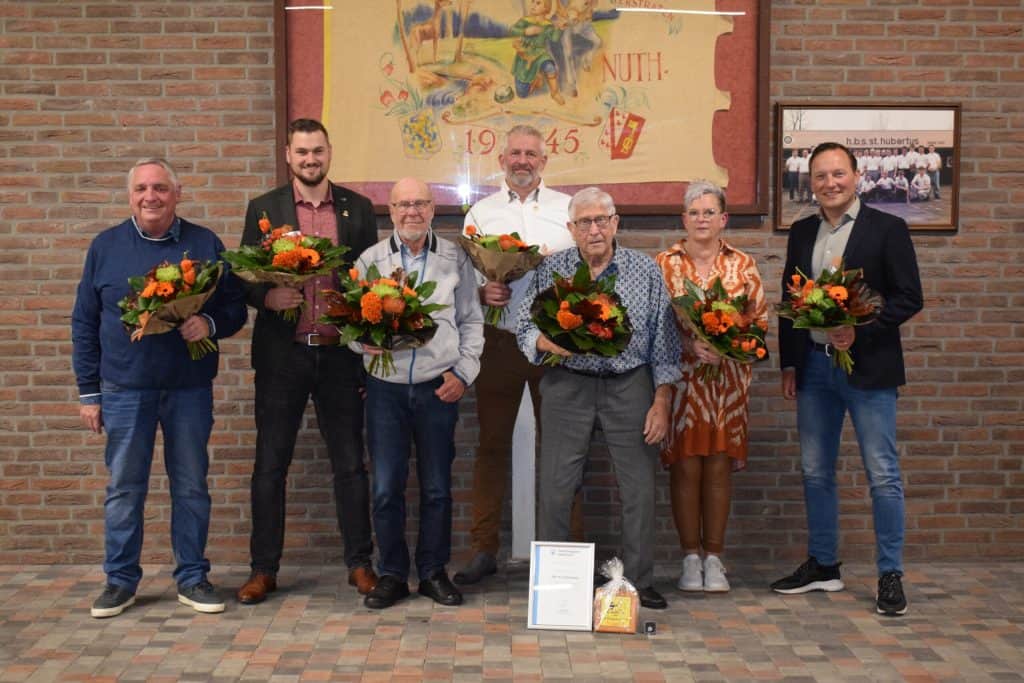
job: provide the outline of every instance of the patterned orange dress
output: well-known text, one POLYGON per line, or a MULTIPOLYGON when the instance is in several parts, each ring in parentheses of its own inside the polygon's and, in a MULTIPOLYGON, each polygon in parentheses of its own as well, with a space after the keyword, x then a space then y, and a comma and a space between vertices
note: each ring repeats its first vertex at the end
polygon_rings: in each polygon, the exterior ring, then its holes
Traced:
MULTIPOLYGON (((748 446, 748 391, 752 376, 752 365, 723 359, 718 379, 706 382, 696 379, 693 371, 698 363, 690 343, 684 343, 682 357, 683 378, 671 387, 672 419, 668 436, 661 454, 661 462, 667 467, 685 456, 703 456, 726 452, 733 460, 735 470, 745 468, 748 446)), ((767 324, 767 307, 760 275, 754 258, 722 241, 719 252, 706 279, 699 276, 694 261, 687 253, 684 239, 656 257, 671 296, 685 295, 684 281, 688 279, 705 289, 718 277, 731 297, 746 293, 749 303, 747 314, 767 324)), ((692 342, 692 333, 680 323, 683 336, 692 342)))

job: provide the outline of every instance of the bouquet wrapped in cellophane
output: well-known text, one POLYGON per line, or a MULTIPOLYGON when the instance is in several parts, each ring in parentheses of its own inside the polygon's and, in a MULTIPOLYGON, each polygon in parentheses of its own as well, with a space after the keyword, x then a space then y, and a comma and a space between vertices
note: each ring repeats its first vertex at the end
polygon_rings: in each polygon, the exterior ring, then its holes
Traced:
MULTIPOLYGON (((632 327, 623 304, 614 290, 615 276, 592 281, 589 266, 582 262, 571 280, 553 272, 553 285, 538 294, 531 307, 531 319, 553 343, 571 352, 613 357, 621 353, 628 345, 632 335, 632 327)), ((551 354, 543 360, 546 365, 558 365, 563 357, 551 354)))
MULTIPOLYGON (((705 342, 719 356, 742 363, 752 363, 767 358, 768 354, 765 345, 766 322, 754 319, 749 311, 750 303, 748 295, 729 296, 720 278, 716 278, 706 290, 689 280, 685 281, 686 294, 674 298, 672 302, 678 318, 697 338, 705 342)), ((695 369, 696 375, 705 381, 717 378, 721 372, 720 367, 700 362, 695 369)))
MULTIPOLYGON (((122 312, 120 319, 125 325, 132 342, 137 342, 147 335, 165 333, 175 329, 187 319, 199 311, 216 289, 223 266, 220 262, 214 261, 201 262, 189 259, 186 252, 179 263, 162 262, 143 275, 130 277, 129 282, 132 292, 119 301, 118 305, 122 312)), ((187 342, 190 357, 196 361, 217 348, 216 343, 207 337, 197 342, 187 342)))
MULTIPOLYGON (((539 245, 530 245, 522 241, 517 232, 482 235, 474 225, 466 225, 465 234, 458 237, 458 242, 467 254, 477 270, 481 272, 488 280, 507 284, 536 268, 543 259, 539 245)), ((499 324, 506 310, 502 307, 487 306, 485 312, 485 323, 493 325, 499 324)))
POLYGON ((395 372, 392 351, 416 348, 424 345, 436 334, 437 326, 429 314, 448 307, 444 304, 424 303, 435 290, 437 283, 430 281, 417 284, 417 273, 406 274, 400 267, 388 277, 382 277, 376 265, 371 265, 362 279, 356 268, 352 268, 342 280, 341 291, 326 290, 322 292, 328 307, 327 313, 320 318, 320 322, 335 326, 340 332, 339 345, 357 342, 382 348, 383 352, 372 357, 368 369, 369 373, 387 377, 395 372))
MULTIPOLYGON (((331 274, 345 262, 343 258, 349 247, 342 245, 335 245, 327 238, 306 236, 288 224, 273 229, 265 212, 259 222, 259 228, 265 236, 259 246, 247 245, 223 252, 221 257, 231 265, 235 274, 244 281, 252 283, 264 283, 299 289, 312 277, 331 274)), ((296 321, 301 307, 280 311, 285 320, 296 321)))
MULTIPOLYGON (((786 287, 787 300, 777 306, 777 312, 780 317, 791 319, 795 329, 827 331, 844 326, 854 326, 866 324, 874 320, 884 305, 884 299, 864 282, 862 269, 845 270, 841 260, 831 267, 825 268, 816 280, 812 280, 799 270, 791 276, 791 281, 786 287)), ((847 374, 851 374, 854 363, 849 350, 832 349, 831 355, 836 366, 844 369, 847 374)))

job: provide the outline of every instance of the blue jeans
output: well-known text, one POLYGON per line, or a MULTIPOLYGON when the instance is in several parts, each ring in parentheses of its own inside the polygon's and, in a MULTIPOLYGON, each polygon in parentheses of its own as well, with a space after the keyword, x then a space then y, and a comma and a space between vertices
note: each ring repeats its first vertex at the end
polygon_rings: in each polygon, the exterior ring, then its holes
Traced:
POLYGON ((416 446, 416 467, 420 493, 418 538, 415 553, 415 564, 421 581, 444 567, 450 559, 452 518, 451 469, 455 454, 454 434, 458 416, 458 403, 444 403, 433 393, 443 383, 441 378, 417 384, 400 384, 383 381, 370 376, 367 380, 366 422, 369 447, 373 470, 372 508, 379 555, 378 573, 408 581, 410 562, 406 533, 406 488, 409 471, 410 445, 416 446))
POLYGON ((162 428, 165 466, 170 485, 171 507, 171 541, 176 564, 173 576, 179 586, 189 587, 204 581, 210 568, 205 552, 212 503, 207 489, 208 456, 206 448, 212 428, 212 387, 170 390, 126 389, 104 382, 102 386, 102 417, 107 436, 105 462, 110 475, 105 504, 105 570, 109 583, 135 591, 142 576, 140 558, 143 542, 144 506, 148 488, 157 424, 162 428))
POLYGON ((896 445, 896 389, 859 389, 850 385, 845 371, 833 366, 831 358, 821 351, 809 350, 797 394, 798 424, 808 531, 808 554, 826 566, 837 563, 839 537, 838 522, 838 499, 835 470, 845 412, 849 412, 856 434, 871 493, 877 554, 876 561, 879 574, 894 571, 902 573, 902 552, 904 536, 904 495, 896 445))

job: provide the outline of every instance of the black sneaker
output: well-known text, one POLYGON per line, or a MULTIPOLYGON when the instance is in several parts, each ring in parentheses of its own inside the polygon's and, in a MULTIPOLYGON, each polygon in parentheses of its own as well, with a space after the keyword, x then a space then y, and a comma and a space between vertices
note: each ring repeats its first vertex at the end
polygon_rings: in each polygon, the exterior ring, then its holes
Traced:
POLYGON ((212 584, 206 579, 197 584, 186 588, 179 585, 178 590, 178 599, 180 603, 190 606, 196 611, 204 613, 219 613, 224 611, 225 603, 212 584))
POLYGON ((773 591, 785 594, 799 594, 817 590, 831 592, 843 590, 844 585, 840 577, 840 563, 830 566, 820 565, 814 557, 809 557, 793 574, 776 581, 770 586, 773 591))
POLYGON ((883 573, 878 582, 878 589, 876 599, 876 609, 879 614, 887 616, 901 616, 907 612, 907 601, 902 587, 901 576, 897 571, 883 573))
POLYGON ((94 602, 91 609, 91 616, 95 618, 106 618, 119 615, 135 602, 135 594, 124 587, 107 584, 102 593, 94 602))

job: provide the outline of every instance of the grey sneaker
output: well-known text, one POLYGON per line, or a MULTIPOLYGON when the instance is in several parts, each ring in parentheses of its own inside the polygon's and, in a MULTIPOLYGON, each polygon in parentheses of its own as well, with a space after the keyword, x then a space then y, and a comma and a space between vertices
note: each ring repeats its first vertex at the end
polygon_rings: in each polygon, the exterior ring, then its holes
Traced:
POLYGON ((726 571, 719 557, 714 555, 710 555, 705 558, 704 565, 704 579, 703 590, 706 592, 728 592, 730 589, 730 585, 726 577, 726 571))
POLYGON ((204 613, 219 613, 224 611, 226 605, 218 592, 209 581, 203 580, 198 584, 186 588, 179 585, 178 592, 178 599, 180 603, 190 606, 196 611, 204 613))
POLYGON ((700 556, 692 553, 685 556, 683 562, 683 571, 677 583, 677 589, 683 591, 691 592, 702 591, 704 587, 702 576, 702 564, 700 556))
POLYGON ((94 602, 91 609, 91 616, 95 618, 106 618, 119 615, 135 602, 135 594, 126 588, 107 584, 102 593, 94 602))

